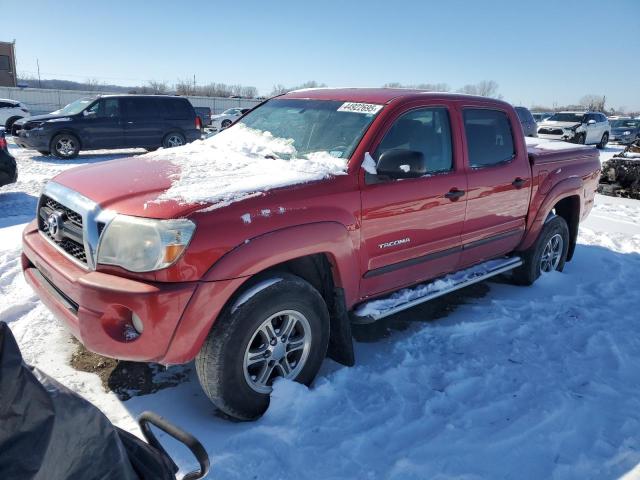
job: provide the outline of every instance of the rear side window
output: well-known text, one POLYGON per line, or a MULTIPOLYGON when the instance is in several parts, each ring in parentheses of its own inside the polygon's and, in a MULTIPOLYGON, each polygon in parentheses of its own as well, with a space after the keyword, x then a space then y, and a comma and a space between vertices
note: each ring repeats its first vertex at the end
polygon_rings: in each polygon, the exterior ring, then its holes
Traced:
POLYGON ((431 174, 447 172, 453 169, 450 123, 447 108, 425 108, 408 112, 397 119, 381 141, 373 156, 377 163, 381 154, 387 151, 397 149, 404 149, 422 152, 426 161, 427 172, 431 174))
POLYGON ((472 168, 479 168, 497 165, 509 161, 515 156, 515 149, 510 121, 506 113, 498 110, 482 109, 465 109, 463 113, 469 163, 472 168))
POLYGON ((159 117, 161 113, 159 109, 158 102, 153 98, 125 98, 121 99, 123 106, 128 118, 151 118, 155 119, 159 117))
POLYGON ((519 120, 523 123, 528 123, 535 122, 535 121, 532 115, 528 109, 520 107, 516 107, 515 110, 518 116, 519 120))
POLYGON ((191 106, 186 99, 180 99, 166 98, 161 101, 162 110, 165 117, 173 119, 189 119, 194 117, 193 111, 191 106))
POLYGON ((16 105, 6 102, 4 102, 0 101, 0 108, 14 108, 15 106, 16 105))

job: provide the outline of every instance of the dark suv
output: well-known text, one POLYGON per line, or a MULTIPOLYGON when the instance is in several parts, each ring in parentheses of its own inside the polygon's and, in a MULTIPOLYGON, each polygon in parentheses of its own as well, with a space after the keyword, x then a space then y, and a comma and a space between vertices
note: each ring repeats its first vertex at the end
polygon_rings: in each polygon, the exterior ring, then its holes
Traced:
POLYGON ((109 149, 142 147, 151 150, 161 147, 174 147, 199 139, 201 135, 201 123, 192 105, 186 98, 175 96, 153 95, 110 95, 96 98, 79 99, 59 110, 46 115, 35 116, 17 121, 12 126, 12 133, 16 143, 22 147, 34 149, 45 155, 51 153, 58 157, 67 159, 76 157, 81 150, 109 149))

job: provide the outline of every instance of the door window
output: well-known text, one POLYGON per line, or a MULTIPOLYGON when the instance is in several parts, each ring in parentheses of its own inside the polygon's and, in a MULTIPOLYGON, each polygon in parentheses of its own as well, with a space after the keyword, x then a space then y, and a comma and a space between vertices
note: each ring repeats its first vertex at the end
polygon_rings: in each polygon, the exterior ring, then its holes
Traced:
POLYGON ((510 120, 504 111, 485 109, 465 109, 463 113, 469 163, 472 168, 482 168, 497 165, 512 160, 515 155, 515 149, 510 120))
POLYGON ((381 141, 373 156, 376 163, 383 152, 396 149, 404 149, 422 152, 426 161, 427 173, 432 174, 447 172, 453 170, 453 163, 450 122, 447 108, 426 108, 410 111, 397 119, 381 141))
POLYGON ((115 98, 110 98, 106 99, 103 99, 97 102, 88 109, 89 112, 94 112, 96 117, 105 118, 115 118, 119 117, 119 100, 115 98))

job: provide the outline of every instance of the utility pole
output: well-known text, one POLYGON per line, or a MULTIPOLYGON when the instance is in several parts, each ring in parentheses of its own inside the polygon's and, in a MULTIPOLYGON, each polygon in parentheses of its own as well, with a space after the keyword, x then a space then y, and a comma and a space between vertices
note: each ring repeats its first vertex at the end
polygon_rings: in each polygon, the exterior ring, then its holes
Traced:
POLYGON ((197 94, 196 93, 196 77, 194 73, 193 78, 193 95, 197 94))
POLYGON ((40 69, 39 64, 39 60, 38 58, 36 59, 37 63, 37 70, 38 78, 39 88, 42 88, 41 85, 40 69))

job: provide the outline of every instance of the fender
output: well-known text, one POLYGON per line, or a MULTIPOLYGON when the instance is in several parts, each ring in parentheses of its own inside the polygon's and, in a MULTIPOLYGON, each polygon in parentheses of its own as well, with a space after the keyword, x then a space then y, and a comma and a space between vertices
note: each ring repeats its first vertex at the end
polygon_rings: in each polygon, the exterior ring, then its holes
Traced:
POLYGON ((516 250, 520 251, 525 250, 532 246, 538 237, 546 219, 554 206, 561 200, 568 197, 575 196, 582 198, 583 182, 581 178, 577 177, 570 177, 559 182, 545 195, 541 201, 537 198, 532 200, 532 206, 540 201, 535 218, 530 224, 527 233, 516 250))
POLYGON ((285 228, 264 234, 249 240, 233 249, 216 262, 202 278, 205 282, 221 281, 254 275, 275 265, 297 258, 313 254, 326 253, 332 266, 334 285, 344 289, 347 308, 357 301, 359 282, 359 267, 357 259, 358 243, 357 239, 343 224, 336 222, 318 222, 285 228))

